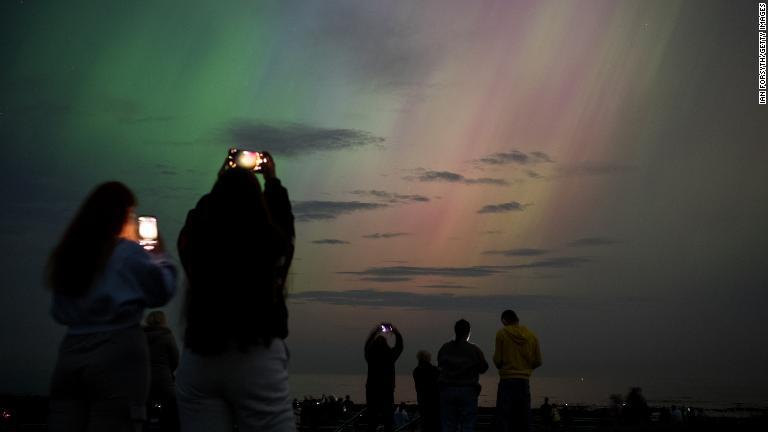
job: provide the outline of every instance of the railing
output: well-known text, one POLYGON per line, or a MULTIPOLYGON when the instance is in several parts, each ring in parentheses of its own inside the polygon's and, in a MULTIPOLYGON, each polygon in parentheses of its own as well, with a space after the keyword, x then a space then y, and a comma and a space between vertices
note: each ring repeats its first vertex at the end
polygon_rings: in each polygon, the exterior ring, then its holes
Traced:
POLYGON ((394 429, 393 432, 397 432, 406 430, 410 430, 412 426, 421 421, 421 419, 420 415, 416 414, 414 418, 408 422, 394 429))
POLYGON ((335 432, 343 432, 347 427, 364 414, 367 410, 367 408, 364 408, 356 414, 351 417, 348 419, 337 428, 335 432))

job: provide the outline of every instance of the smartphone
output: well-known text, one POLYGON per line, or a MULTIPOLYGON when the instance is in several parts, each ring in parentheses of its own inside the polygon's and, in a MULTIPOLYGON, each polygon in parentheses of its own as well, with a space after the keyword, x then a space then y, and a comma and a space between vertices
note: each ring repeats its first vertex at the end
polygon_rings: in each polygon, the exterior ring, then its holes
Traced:
POLYGON ((381 332, 386 333, 390 332, 394 329, 393 328, 392 324, 388 323, 381 323, 380 328, 381 332))
POLYGON ((139 244, 146 250, 150 251, 156 247, 158 240, 157 218, 153 216, 139 216, 138 220, 139 244))
POLYGON ((257 172, 261 172, 261 165, 266 162, 266 159, 262 153, 262 152, 242 150, 235 148, 231 148, 229 151, 227 161, 227 168, 233 168, 238 167, 257 172))

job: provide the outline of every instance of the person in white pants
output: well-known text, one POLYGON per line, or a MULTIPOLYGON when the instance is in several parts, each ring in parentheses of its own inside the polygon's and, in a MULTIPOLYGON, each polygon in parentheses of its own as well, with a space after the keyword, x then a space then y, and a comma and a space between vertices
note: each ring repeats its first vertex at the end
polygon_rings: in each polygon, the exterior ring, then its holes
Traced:
POLYGON ((186 323, 182 356, 177 374, 176 387, 181 430, 185 432, 231 431, 236 424, 239 431, 294 431, 296 427, 288 386, 288 350, 284 340, 288 335, 285 295, 285 279, 293 256, 294 220, 287 192, 275 175, 275 166, 270 154, 250 152, 242 160, 262 160, 260 164, 250 167, 242 166, 238 151, 233 148, 211 192, 200 199, 196 207, 190 211, 178 240, 179 255, 187 275, 188 284, 184 312, 186 323), (254 171, 263 173, 265 185, 263 193, 254 171))

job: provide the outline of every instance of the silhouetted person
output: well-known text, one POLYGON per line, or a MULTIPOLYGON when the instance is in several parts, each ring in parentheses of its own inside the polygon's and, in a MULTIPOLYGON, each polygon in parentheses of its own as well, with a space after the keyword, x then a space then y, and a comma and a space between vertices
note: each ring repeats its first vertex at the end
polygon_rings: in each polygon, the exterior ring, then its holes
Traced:
POLYGON ((550 429, 552 425, 553 415, 553 411, 554 407, 549 403, 549 398, 545 396, 544 402, 540 408, 540 413, 542 424, 546 431, 550 429))
POLYGON ((682 424, 683 422, 683 416, 682 412, 676 405, 672 405, 670 412, 670 422, 676 425, 682 424))
POLYGON ((354 407, 354 403, 351 399, 350 395, 347 394, 343 402, 343 411, 346 413, 350 412, 354 407))
POLYGON ((284 340, 288 335, 285 281, 293 254, 294 220, 287 191, 276 177, 274 161, 265 152, 266 162, 260 165, 265 184, 264 193, 254 172, 238 167, 222 170, 210 193, 202 197, 188 216, 178 240, 179 254, 187 275, 188 285, 184 314, 186 321, 183 350, 176 383, 181 427, 183 431, 231 431, 235 423, 240 431, 295 431, 295 423, 288 386, 288 350, 284 340))
POLYGON ((496 412, 497 418, 497 427, 500 432, 515 431, 530 431, 532 427, 531 414, 531 401, 529 379, 532 372, 542 364, 541 354, 538 340, 534 333, 524 326, 520 325, 518 317, 512 310, 505 310, 502 314, 501 319, 503 326, 497 333, 495 339, 495 350, 493 360, 499 372, 500 379, 498 387, 496 412))
POLYGON ((422 350, 417 353, 418 366, 413 371, 413 375, 417 397, 418 406, 421 417, 421 430, 425 432, 440 432, 439 400, 439 392, 438 385, 439 371, 437 367, 431 363, 431 356, 428 351, 422 350))
POLYGON ((643 395, 640 387, 632 387, 625 400, 625 405, 623 409, 624 420, 629 424, 634 425, 646 424, 650 418, 650 411, 646 401, 643 395))
POLYGON ((438 355, 440 403, 440 409, 443 432, 453 432, 457 430, 468 431, 474 430, 477 414, 477 402, 481 387, 479 383, 479 374, 485 373, 488 368, 488 364, 480 348, 468 341, 470 336, 470 323, 462 318, 454 324, 455 339, 444 344, 439 351, 438 355))
POLYGON ((375 430, 379 423, 384 424, 384 431, 391 431, 393 426, 393 414, 395 379, 395 363, 403 349, 403 337, 397 328, 388 324, 382 324, 375 327, 369 335, 365 343, 364 352, 365 358, 368 365, 368 371, 366 385, 366 400, 368 416, 368 430, 375 430), (396 339, 394 348, 389 346, 384 334, 392 332, 396 339))
POLYGON ((151 379, 149 396, 150 408, 159 408, 161 413, 160 422, 165 431, 178 430, 178 417, 175 393, 175 382, 174 374, 178 365, 179 353, 174 336, 167 324, 165 313, 159 310, 150 312, 145 320, 144 332, 146 336, 149 350, 151 379))
POLYGON ((162 240, 150 254, 137 243, 136 198, 126 186, 115 181, 99 185, 85 200, 50 257, 47 270, 48 283, 53 293, 51 312, 57 322, 68 327, 60 347, 50 386, 50 431, 139 431, 146 417, 146 402, 150 378, 149 355, 145 336, 140 326, 145 308, 162 306, 170 300, 176 289, 176 271, 164 251, 162 240))

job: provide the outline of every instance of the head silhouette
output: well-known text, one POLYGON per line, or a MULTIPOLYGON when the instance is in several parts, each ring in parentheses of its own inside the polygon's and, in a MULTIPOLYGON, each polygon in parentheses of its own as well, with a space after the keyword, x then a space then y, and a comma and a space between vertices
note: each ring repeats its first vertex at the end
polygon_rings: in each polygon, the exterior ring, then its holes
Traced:
POLYGON ((501 316, 501 320, 504 325, 510 325, 517 324, 519 323, 519 319, 517 315, 514 311, 508 309, 503 312, 501 316))
POLYGON ((225 223, 230 227, 239 222, 247 223, 251 227, 268 225, 271 220, 263 196, 261 187, 254 173, 251 171, 240 168, 234 168, 227 170, 220 174, 210 193, 211 216, 218 221, 225 223))
POLYGON ((89 194, 65 232, 62 238, 51 254, 48 264, 48 284, 55 293, 73 296, 80 296, 86 293, 95 279, 104 268, 125 227, 130 224, 132 208, 136 206, 136 197, 124 184, 117 182, 107 182, 98 186, 89 194))
POLYGON ((424 363, 427 364, 431 363, 431 355, 429 351, 423 350, 419 350, 421 351, 418 351, 416 356, 419 363, 422 364, 424 363))
POLYGON ((471 328, 470 323, 464 319, 460 319, 455 323, 454 328, 455 335, 457 341, 466 341, 469 339, 471 328))
POLYGON ((384 335, 378 334, 374 339, 371 346, 372 352, 377 353, 386 352, 390 349, 386 339, 384 335))

